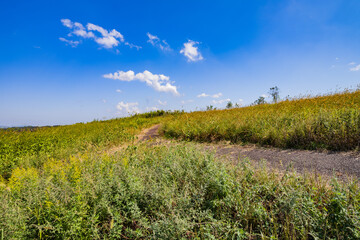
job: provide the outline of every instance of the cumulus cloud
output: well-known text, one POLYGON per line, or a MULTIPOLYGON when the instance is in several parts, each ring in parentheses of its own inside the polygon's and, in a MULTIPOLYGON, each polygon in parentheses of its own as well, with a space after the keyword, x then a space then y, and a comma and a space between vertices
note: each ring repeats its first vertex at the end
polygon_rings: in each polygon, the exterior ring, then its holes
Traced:
POLYGON ((191 41, 193 40, 188 40, 188 42, 184 43, 184 47, 181 49, 180 53, 184 55, 184 56, 188 58, 186 59, 190 62, 194 62, 198 61, 203 60, 202 54, 199 51, 197 46, 199 43, 200 42, 191 41))
POLYGON ((147 42, 148 42, 152 45, 159 48, 163 51, 170 51, 172 50, 169 45, 165 40, 161 40, 158 36, 154 35, 153 35, 148 32, 147 34, 148 38, 149 38, 147 42))
POLYGON ((227 99, 215 100, 212 101, 213 104, 221 104, 226 103, 232 100, 228 98, 227 99))
POLYGON ((59 40, 64 42, 72 47, 75 47, 73 48, 77 47, 77 45, 81 42, 77 41, 74 41, 70 40, 60 37, 59 40))
POLYGON ((158 100, 158 103, 163 106, 167 105, 167 102, 165 101, 158 100))
POLYGON ((139 113, 140 111, 138 107, 138 102, 131 102, 125 103, 122 101, 118 103, 116 107, 120 112, 133 113, 139 113))
POLYGON ((352 68, 350 68, 350 71, 359 71, 360 69, 360 64, 352 68))
POLYGON ((67 35, 70 37, 74 35, 83 38, 88 38, 93 40, 102 47, 108 49, 116 47, 121 43, 123 43, 131 48, 135 47, 138 49, 142 47, 126 42, 125 41, 124 36, 119 32, 117 30, 113 29, 109 31, 100 26, 90 23, 86 24, 86 29, 81 23, 77 22, 73 22, 69 19, 61 19, 62 24, 66 27, 72 31, 67 35))
POLYGON ((115 91, 118 93, 122 93, 122 90, 118 89, 115 91))
POLYGON ((219 98, 224 94, 220 93, 219 93, 211 95, 204 93, 197 95, 198 98, 204 97, 219 98))
POLYGON ((174 95, 179 95, 178 90, 177 92, 177 87, 171 84, 170 79, 169 77, 162 74, 154 74, 146 70, 142 73, 138 73, 136 74, 132 71, 130 70, 126 72, 122 71, 118 71, 114 73, 104 74, 103 77, 105 78, 123 81, 132 81, 137 80, 141 82, 145 82, 147 85, 160 92, 169 92, 173 94, 174 95))

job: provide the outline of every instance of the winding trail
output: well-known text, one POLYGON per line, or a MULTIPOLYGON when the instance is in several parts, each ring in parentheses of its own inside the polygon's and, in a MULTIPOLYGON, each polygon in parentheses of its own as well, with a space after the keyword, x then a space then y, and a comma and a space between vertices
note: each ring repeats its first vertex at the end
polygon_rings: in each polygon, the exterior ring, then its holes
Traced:
MULTIPOLYGON (((340 179, 345 180, 357 178, 360 178, 360 153, 352 152, 335 152, 315 151, 271 148, 260 147, 253 145, 248 145, 244 146, 238 145, 219 143, 195 143, 196 146, 207 151, 214 151, 217 158, 225 158, 233 163, 237 163, 244 158, 249 158, 254 164, 258 165, 265 160, 267 166, 273 169, 284 170, 295 170, 299 173, 316 173, 314 174, 330 177, 335 176, 340 179)), ((142 132, 138 137, 138 141, 151 141, 156 144, 163 144, 161 143, 178 142, 175 140, 167 140, 162 138, 158 132, 161 124, 158 124, 142 131, 142 132)))

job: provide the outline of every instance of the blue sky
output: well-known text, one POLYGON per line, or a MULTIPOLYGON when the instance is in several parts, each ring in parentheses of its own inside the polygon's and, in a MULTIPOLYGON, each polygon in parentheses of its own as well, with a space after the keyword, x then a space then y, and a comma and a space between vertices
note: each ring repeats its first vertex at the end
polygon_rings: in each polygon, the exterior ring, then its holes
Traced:
POLYGON ((360 0, 332 1, 262 1, 186 1, 56 1, 0 1, 1 36, 0 41, 0 126, 67 124, 125 116, 130 112, 143 112, 155 109, 182 109, 189 111, 205 109, 208 104, 222 109, 228 100, 244 105, 254 102, 258 97, 267 93, 270 87, 279 86, 281 97, 325 93, 345 88, 355 88, 360 82, 360 0))

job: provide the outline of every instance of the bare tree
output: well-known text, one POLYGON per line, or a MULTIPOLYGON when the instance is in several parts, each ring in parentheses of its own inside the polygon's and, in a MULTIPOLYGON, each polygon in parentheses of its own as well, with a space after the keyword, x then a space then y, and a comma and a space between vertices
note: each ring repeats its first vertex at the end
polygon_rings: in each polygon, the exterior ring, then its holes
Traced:
POLYGON ((271 95, 273 102, 273 103, 277 103, 280 98, 279 93, 279 89, 276 85, 275 87, 270 88, 269 94, 271 95))

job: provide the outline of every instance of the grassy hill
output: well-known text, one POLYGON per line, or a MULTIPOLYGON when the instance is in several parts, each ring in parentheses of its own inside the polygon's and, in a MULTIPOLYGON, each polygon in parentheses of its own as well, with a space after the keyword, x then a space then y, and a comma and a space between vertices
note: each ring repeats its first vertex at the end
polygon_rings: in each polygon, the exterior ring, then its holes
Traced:
POLYGON ((329 95, 283 101, 275 104, 265 104, 227 110, 218 110, 202 112, 197 112, 185 114, 165 123, 162 129, 165 136, 173 138, 178 138, 186 140, 205 141, 213 141, 226 140, 235 143, 254 143, 284 148, 320 149, 341 150, 350 150, 359 149, 360 145, 360 90, 357 91, 340 93, 329 95))
MULTIPOLYGON (((287 239, 360 239, 360 190, 357 182, 339 183, 334 178, 330 183, 308 175, 300 176, 291 172, 273 172, 265 168, 254 168, 248 159, 243 159, 237 164, 232 164, 215 159, 213 153, 204 153, 190 143, 153 146, 134 142, 135 137, 142 129, 158 123, 166 124, 164 130, 178 127, 183 130, 190 129, 186 124, 195 124, 196 119, 203 124, 208 120, 214 127, 223 115, 231 123, 236 121, 232 113, 244 112, 236 116, 246 115, 250 120, 250 112, 257 113, 253 118, 257 119, 262 116, 265 124, 267 120, 260 112, 275 113, 285 105, 299 111, 298 116, 302 116, 304 106, 313 106, 302 102, 314 100, 298 100, 300 106, 296 108, 296 101, 234 110, 185 114, 158 112, 139 115, 133 117, 65 126, 15 130, 0 130, 0 238, 5 239, 287 239), (126 146, 114 154, 109 154, 106 150, 115 145, 126 146)), ((358 92, 339 95, 340 100, 344 96, 358 98, 358 92)), ((317 110, 309 110, 309 116, 316 116, 317 110)), ((287 110, 288 116, 296 116, 293 111, 287 110)), ((331 113, 341 108, 333 106, 331 113)), ((316 99, 319 107, 321 100, 325 98, 316 99)), ((332 105, 323 100, 326 106, 332 105)), ((225 121, 221 126, 227 126, 225 121)))

